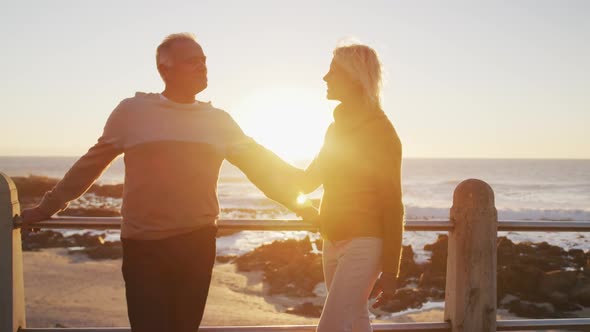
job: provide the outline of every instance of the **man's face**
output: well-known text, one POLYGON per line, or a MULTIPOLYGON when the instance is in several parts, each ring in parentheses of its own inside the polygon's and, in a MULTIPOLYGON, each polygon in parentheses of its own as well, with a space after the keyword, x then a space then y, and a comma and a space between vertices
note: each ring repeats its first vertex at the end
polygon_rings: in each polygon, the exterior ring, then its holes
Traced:
POLYGON ((200 45, 194 41, 186 40, 181 40, 172 44, 169 51, 172 61, 172 66, 161 66, 160 71, 168 87, 172 87, 196 94, 204 90, 207 86, 207 75, 206 58, 200 45))

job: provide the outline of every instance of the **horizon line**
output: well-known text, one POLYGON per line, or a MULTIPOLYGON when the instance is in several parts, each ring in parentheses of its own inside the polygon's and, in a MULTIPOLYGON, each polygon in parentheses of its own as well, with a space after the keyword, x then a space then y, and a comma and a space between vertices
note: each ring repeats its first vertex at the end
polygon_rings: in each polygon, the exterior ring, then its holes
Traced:
MULTIPOLYGON (((578 160, 582 161, 586 160, 590 160, 590 157, 582 158, 556 157, 423 157, 410 156, 406 157, 402 157, 402 159, 420 159, 443 160, 565 160, 578 160)), ((83 155, 0 155, 0 158, 79 158, 83 156, 83 155)), ((307 161, 313 159, 314 157, 308 158, 297 158, 293 159, 293 162, 303 161, 307 161)), ((121 158, 122 155, 114 159, 115 160, 121 158)))

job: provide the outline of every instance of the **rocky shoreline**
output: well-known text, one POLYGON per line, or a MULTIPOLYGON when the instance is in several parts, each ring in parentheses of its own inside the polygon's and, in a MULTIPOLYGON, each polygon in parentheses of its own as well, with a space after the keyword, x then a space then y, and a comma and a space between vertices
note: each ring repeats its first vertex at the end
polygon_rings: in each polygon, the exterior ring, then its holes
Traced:
MULTIPOLYGON (((543 242, 537 243, 515 243, 506 237, 498 237, 498 307, 520 317, 533 318, 567 318, 576 317, 576 312, 590 306, 590 253, 579 249, 566 250, 543 242)), ((250 253, 234 259, 239 271, 262 270, 271 292, 278 292, 292 296, 309 296, 316 284, 322 282, 321 267, 321 259, 318 254, 310 254, 311 242, 308 238, 302 241, 290 240, 263 245, 250 253)), ((415 262, 412 246, 404 246, 400 271, 400 288, 396 293, 394 299, 380 308, 383 313, 394 313, 409 309, 420 309, 425 302, 444 300, 447 249, 448 237, 441 234, 436 242, 425 246, 424 249, 432 253, 428 262, 420 264, 415 262)), ((303 303, 299 309, 305 314, 312 314, 319 311, 308 303, 303 303)))
MULTIPOLYGON (((26 204, 36 203, 45 193, 53 188, 60 179, 46 177, 44 176, 30 175, 26 177, 12 177, 18 191, 19 201, 23 204, 28 205, 26 204)), ((117 198, 122 198, 123 194, 123 184, 112 184, 114 185, 107 184, 103 185, 99 184, 93 184, 86 193, 102 197, 117 198)))
MULTIPOLYGON (((590 250, 572 249, 568 250, 543 242, 536 243, 526 242, 515 243, 506 237, 498 237, 498 256, 497 272, 498 278, 498 308, 506 309, 519 317, 534 318, 559 318, 576 317, 576 312, 590 305, 590 250)), ((300 298, 318 297, 317 289, 323 281, 321 256, 312 250, 312 243, 309 237, 303 240, 285 240, 263 245, 241 256, 217 256, 217 262, 235 264, 239 272, 262 271, 268 294, 300 298)), ((409 309, 419 309, 427 302, 444 300, 447 248, 447 235, 440 235, 434 243, 425 245, 422 249, 431 254, 427 262, 416 262, 413 247, 404 245, 400 271, 400 288, 392 301, 381 307, 381 311, 394 313, 409 309)), ((106 241, 106 234, 93 232, 64 236, 64 233, 52 231, 23 234, 23 250, 29 251, 47 248, 69 248, 68 252, 72 254, 83 254, 92 259, 117 259, 122 257, 122 250, 120 241, 106 241)), ((122 197, 123 184, 113 185, 95 185, 90 188, 89 194, 108 200, 100 204, 75 204, 60 214, 74 216, 118 216, 117 204, 108 201, 122 197)), ((39 176, 13 178, 18 189, 20 202, 24 208, 37 203, 42 195, 56 184, 58 180, 39 176)), ((306 301, 288 311, 295 314, 316 317, 321 313, 321 306, 306 301)), ((255 218, 259 212, 253 209, 233 209, 225 213, 235 213, 236 218, 244 217, 255 218)), ((317 241, 314 246, 321 251, 321 241, 317 241)), ((229 235, 233 232, 220 232, 218 236, 229 235)))

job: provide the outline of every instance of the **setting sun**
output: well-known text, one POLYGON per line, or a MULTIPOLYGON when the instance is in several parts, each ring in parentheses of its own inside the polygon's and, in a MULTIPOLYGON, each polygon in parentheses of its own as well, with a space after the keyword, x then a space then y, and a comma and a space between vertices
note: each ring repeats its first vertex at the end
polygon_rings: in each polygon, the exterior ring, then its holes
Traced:
POLYGON ((307 196, 301 193, 297 198, 297 204, 300 205, 304 205, 308 200, 307 196))
POLYGON ((323 135, 332 118, 332 106, 325 98, 324 91, 310 91, 294 88, 284 88, 268 87, 254 90, 236 106, 232 113, 246 134, 252 137, 258 142, 282 157, 290 161, 309 159, 318 153, 323 141, 323 135))

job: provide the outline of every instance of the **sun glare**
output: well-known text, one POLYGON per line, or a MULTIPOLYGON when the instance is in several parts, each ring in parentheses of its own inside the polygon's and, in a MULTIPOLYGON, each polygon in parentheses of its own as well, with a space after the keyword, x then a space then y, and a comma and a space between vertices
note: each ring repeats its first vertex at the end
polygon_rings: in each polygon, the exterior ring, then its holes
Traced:
POLYGON ((297 204, 300 205, 304 205, 308 200, 307 196, 301 193, 300 193, 297 198, 297 204))
POLYGON ((317 154, 322 144, 325 131, 332 118, 331 112, 332 106, 325 99, 321 90, 315 94, 298 89, 280 88, 256 89, 236 106, 234 116, 246 134, 252 137, 258 142, 290 162, 311 159, 317 154))

